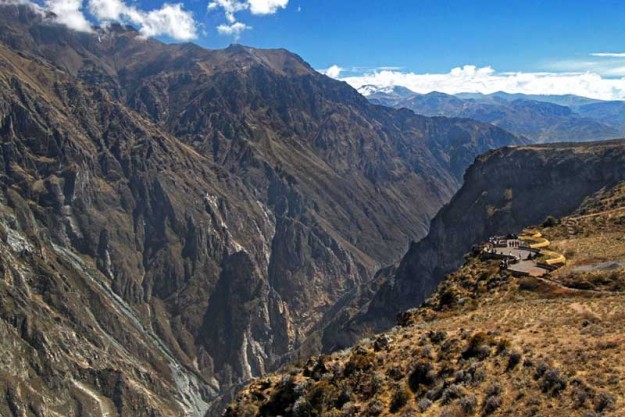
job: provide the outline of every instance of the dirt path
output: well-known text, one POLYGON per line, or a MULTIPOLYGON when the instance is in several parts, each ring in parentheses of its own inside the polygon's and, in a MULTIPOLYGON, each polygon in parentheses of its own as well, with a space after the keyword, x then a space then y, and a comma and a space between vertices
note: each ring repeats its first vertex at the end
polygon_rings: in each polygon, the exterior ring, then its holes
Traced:
POLYGON ((570 219, 574 220, 578 220, 606 215, 612 214, 618 212, 625 211, 625 207, 620 207, 622 208, 613 209, 601 212, 584 215, 580 216, 570 217, 570 219))
POLYGON ((565 285, 557 281, 550 278, 540 277, 535 277, 539 280, 549 284, 552 284, 562 289, 581 294, 587 294, 604 295, 615 294, 615 292, 607 291, 590 290, 584 289, 573 288, 565 285))

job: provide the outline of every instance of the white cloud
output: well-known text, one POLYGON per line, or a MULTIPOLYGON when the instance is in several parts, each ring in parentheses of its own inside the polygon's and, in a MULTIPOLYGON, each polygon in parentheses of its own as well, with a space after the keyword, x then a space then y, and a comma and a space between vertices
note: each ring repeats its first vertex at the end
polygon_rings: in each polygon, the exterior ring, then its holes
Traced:
POLYGON ((405 67, 395 66, 383 66, 375 68, 375 70, 384 71, 399 71, 403 69, 405 67))
MULTIPOLYGON (((136 25, 143 36, 148 37, 165 35, 177 40, 190 40, 197 37, 197 25, 191 12, 184 10, 182 3, 174 4, 165 3, 161 8, 149 11, 144 11, 128 5, 122 0, 85 0, 89 11, 97 23, 104 24, 115 22, 130 23, 136 25)), ((84 32, 92 32, 93 28, 83 11, 83 0, 44 0, 42 7, 29 0, 0 0, 0 4, 28 4, 35 10, 53 12, 56 16, 53 20, 71 29, 84 32)))
POLYGON ((593 98, 611 100, 625 99, 625 78, 608 78, 592 72, 507 72, 499 73, 491 67, 484 67, 480 68, 470 65, 453 69, 447 73, 423 74, 395 71, 382 71, 353 76, 340 77, 340 72, 338 78, 357 88, 367 85, 382 87, 402 86, 418 93, 426 93, 437 91, 452 94, 463 92, 477 92, 486 94, 502 91, 513 93, 536 94, 574 94, 593 98))
POLYGON ((242 11, 248 10, 252 15, 264 15, 275 14, 279 9, 287 7, 289 0, 213 0, 208 5, 208 10, 215 10, 222 9, 226 19, 229 24, 221 24, 216 28, 220 34, 239 36, 243 30, 251 29, 251 27, 243 23, 237 21, 236 14, 242 11))
POLYGON ((221 8, 224 10, 225 16, 228 22, 232 24, 236 22, 235 13, 245 10, 249 8, 249 4, 246 2, 242 2, 238 0, 215 0, 208 4, 208 9, 211 10, 221 8))
MULTIPOLYGON (((198 25, 190 11, 185 10, 182 3, 171 4, 166 2, 161 8, 148 11, 140 9, 124 0, 43 0, 43 5, 39 6, 32 0, 0 0, 0 5, 7 4, 27 4, 36 9, 53 12, 56 16, 55 21, 77 31, 92 32, 93 28, 82 10, 85 4, 90 14, 98 24, 105 24, 113 22, 128 23, 136 25, 143 36, 148 37, 165 35, 177 40, 190 40, 198 37, 198 25)), ((250 30, 251 26, 237 21, 235 14, 244 11, 248 11, 253 15, 265 15, 274 14, 279 10, 287 7, 289 0, 212 0, 208 5, 209 10, 222 9, 228 24, 221 24, 216 28, 220 34, 233 36, 238 38, 244 30, 250 30)))
POLYGON ((141 33, 145 36, 149 37, 165 35, 177 40, 189 40, 197 38, 197 29, 195 21, 191 13, 184 10, 182 4, 165 4, 162 8, 145 13, 142 21, 137 23, 141 25, 141 33))
POLYGON ((332 78, 338 79, 343 71, 344 69, 337 65, 332 65, 332 66, 325 70, 321 70, 320 72, 332 78))
POLYGON ((229 25, 227 24, 222 24, 217 27, 218 32, 223 35, 233 36, 236 38, 238 38, 242 32, 246 30, 251 29, 251 27, 243 23, 239 22, 235 22, 229 25))
POLYGON ((85 17, 82 11, 82 0, 45 0, 45 7, 56 15, 55 21, 66 26, 71 29, 84 32, 91 32, 92 28, 90 23, 85 17))
POLYGON ((596 73, 605 77, 625 77, 625 53, 603 52, 589 54, 587 57, 571 59, 558 60, 547 63, 547 67, 551 70, 569 72, 589 72, 596 73))
POLYGON ((99 21, 106 22, 111 22, 116 21, 133 23, 139 27, 139 31, 146 37, 165 35, 177 40, 190 40, 197 37, 197 26, 192 14, 184 10, 182 3, 174 4, 170 4, 166 3, 159 9, 146 12, 126 4, 120 0, 89 0, 89 10, 99 21))
POLYGON ((599 53, 594 53, 590 54, 591 56, 598 57, 604 57, 621 58, 625 58, 625 53, 608 53, 603 52, 599 53))
POLYGON ((126 13, 128 8, 122 1, 116 0, 90 0, 88 6, 89 10, 97 19, 105 21, 109 20, 112 21, 119 20, 126 13))
POLYGON ((273 14, 277 12, 281 8, 286 8, 289 0, 248 0, 249 7, 252 14, 259 15, 273 14))

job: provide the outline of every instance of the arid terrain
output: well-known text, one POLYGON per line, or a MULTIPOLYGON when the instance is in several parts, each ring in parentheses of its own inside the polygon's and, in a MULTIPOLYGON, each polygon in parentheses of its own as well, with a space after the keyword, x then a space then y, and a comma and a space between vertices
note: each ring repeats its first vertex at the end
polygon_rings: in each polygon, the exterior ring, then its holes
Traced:
MULTIPOLYGON (((145 33, 146 22, 177 26, 179 19, 165 19, 161 13, 184 13, 179 4, 139 14, 134 5, 122 8, 142 22, 126 16, 75 29, 54 6, 69 1, 77 17, 113 0, 42 0, 38 6, 25 0, 0 0, 0 417, 213 417, 222 414, 237 392, 253 381, 234 403, 229 415, 410 414, 530 414, 619 413, 623 406, 621 357, 623 304, 625 139, 577 143, 581 136, 566 136, 568 142, 542 144, 489 123, 463 118, 431 116, 372 103, 333 71, 321 69, 281 46, 282 38, 268 50, 236 44, 214 50, 145 33), (515 277, 479 251, 462 257, 492 235, 525 234, 542 249, 541 262, 567 257, 566 265, 540 278, 515 277)), ((215 9, 255 14, 254 0, 215 0, 215 9)), ((615 131, 577 127, 585 140, 611 137, 615 131)), ((556 123, 549 106, 541 127, 556 123)), ((531 111, 519 122, 538 125, 531 111)))
POLYGON ((465 119, 426 118, 413 113, 373 105, 350 86, 319 73, 300 57, 284 49, 258 49, 237 45, 211 51, 192 44, 169 44, 145 37, 134 27, 115 23, 82 33, 57 23, 53 13, 39 13, 35 7, 0 2, 0 220, 7 239, 0 241, 0 261, 4 274, 0 280, 0 352, 0 384, 5 400, 0 402, 0 415, 82 416, 96 410, 123 416, 203 416, 213 400, 242 383, 278 368, 300 347, 316 353, 335 343, 340 331, 325 337, 325 328, 343 304, 383 266, 399 260, 410 241, 425 236, 429 221, 461 185, 463 173, 478 154, 502 146, 527 144, 527 140, 490 125, 465 119))
POLYGON ((548 249, 562 251, 568 258, 567 264, 543 278, 515 277, 499 269, 498 261, 485 259, 479 250, 467 255, 465 265, 444 279, 435 292, 422 306, 399 315, 398 324, 393 330, 362 341, 352 348, 331 355, 314 357, 275 375, 257 380, 238 396, 227 412, 226 416, 352 416, 396 415, 455 416, 485 415, 504 416, 621 416, 625 411, 625 359, 621 353, 625 342, 625 207, 625 183, 586 199, 577 211, 563 218, 549 218, 536 228, 552 243, 548 249))

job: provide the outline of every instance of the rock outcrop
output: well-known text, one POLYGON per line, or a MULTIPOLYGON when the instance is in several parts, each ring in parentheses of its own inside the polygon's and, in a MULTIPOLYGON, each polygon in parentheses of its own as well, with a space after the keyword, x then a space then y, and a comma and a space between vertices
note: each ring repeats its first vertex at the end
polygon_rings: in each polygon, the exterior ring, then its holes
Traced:
POLYGON ((389 323, 398 311, 420 305, 434 290, 443 277, 461 265, 465 253, 469 252, 474 244, 485 240, 490 236, 519 232, 526 225, 540 224, 549 216, 561 216, 571 212, 580 205, 585 198, 604 188, 610 188, 625 179, 625 140, 583 144, 559 144, 500 149, 481 155, 467 171, 464 185, 447 205, 433 219, 428 236, 419 242, 413 243, 395 271, 391 272, 370 305, 367 314, 375 322, 386 316, 389 323))
MULTIPOLYGON (((573 215, 562 218, 552 217, 534 230, 549 239, 551 248, 567 254, 567 264, 541 277, 522 276, 500 267, 499 260, 477 248, 465 256, 463 265, 444 279, 420 307, 398 314, 396 326, 380 334, 361 340, 351 348, 330 354, 305 358, 273 375, 258 378, 239 392, 224 414, 228 417, 283 415, 287 417, 333 415, 366 416, 545 416, 590 415, 621 416, 625 410, 625 393, 622 386, 625 361, 620 348, 625 340, 623 332, 625 317, 625 182, 611 188, 613 177, 607 172, 615 168, 610 153, 594 149, 607 165, 606 187, 587 196, 581 206, 566 209, 571 200, 553 207, 573 215)), ((592 189, 586 181, 580 192, 592 189)), ((585 175, 594 169, 581 173, 581 179, 588 180, 585 175)), ((553 179, 536 185, 547 186, 553 179)), ((615 157, 620 152, 612 147, 615 157)))

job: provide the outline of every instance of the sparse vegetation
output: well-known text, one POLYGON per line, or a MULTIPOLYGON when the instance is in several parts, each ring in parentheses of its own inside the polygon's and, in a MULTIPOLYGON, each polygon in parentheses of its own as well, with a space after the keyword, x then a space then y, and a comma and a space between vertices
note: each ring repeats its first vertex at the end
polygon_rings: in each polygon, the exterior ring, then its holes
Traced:
POLYGON ((600 392, 596 397, 594 403, 594 407, 595 411, 601 413, 605 411, 610 411, 614 410, 616 403, 616 399, 614 395, 608 392, 600 392))
POLYGON ((501 407, 503 402, 501 397, 499 396, 490 396, 486 398, 486 399, 483 406, 483 413, 485 416, 492 415, 495 411, 501 407))
POLYGON ((421 386, 425 386, 427 387, 433 385, 436 380, 436 374, 431 363, 423 361, 419 361, 414 367, 414 369, 411 373, 409 379, 409 386, 413 392, 418 392, 421 386))
POLYGON ((476 357, 482 360, 488 357, 490 353, 490 344, 492 344, 492 338, 483 332, 480 332, 475 334, 470 338, 467 349, 463 352, 463 357, 468 358, 476 357))
MULTIPOLYGON (((428 417, 481 416, 539 416, 543 415, 599 417, 621 415, 624 407, 621 369, 625 364, 620 348, 625 342, 622 329, 625 324, 625 302, 615 283, 623 278, 620 270, 577 273, 568 266, 545 278, 513 278, 500 274, 497 263, 474 254, 468 256, 464 266, 450 276, 422 307, 399 315, 398 329, 360 345, 342 356, 330 355, 324 365, 328 385, 321 397, 322 407, 309 395, 315 390, 309 386, 303 394, 316 412, 334 410, 345 415, 424 415, 428 417), (351 393, 340 402, 330 387, 339 386, 339 382, 348 386, 351 393)), ((558 221, 548 228, 548 239, 565 249, 561 239, 571 239, 566 231, 566 222, 558 221)), ((574 239, 594 239, 594 233, 614 225, 598 226, 594 222, 587 234, 579 233, 574 239)), ((581 255, 597 258, 597 252, 575 249, 571 263, 581 262, 581 255)))
POLYGON ((522 354, 517 351, 515 351, 510 353, 510 355, 508 359, 507 370, 513 370, 520 363, 522 358, 522 354))
POLYGON ((433 405, 432 401, 426 398, 421 398, 418 402, 418 407, 419 411, 423 413, 424 412, 428 410, 433 405))
POLYGON ((548 216, 542 224, 541 226, 545 228, 553 227, 558 225, 559 224, 559 220, 553 216, 548 216))
POLYGON ((393 395, 390 406, 390 412, 395 413, 401 410, 407 404, 411 397, 410 393, 404 385, 400 385, 397 389, 393 395))
POLYGON ((464 397, 460 400, 459 404, 464 413, 464 415, 473 415, 475 412, 477 408, 478 403, 477 398, 475 395, 471 394, 464 397))
POLYGON ((548 369, 542 376, 540 382, 540 387, 544 393, 548 393, 553 396, 558 395, 566 388, 567 384, 566 380, 558 369, 548 369))

